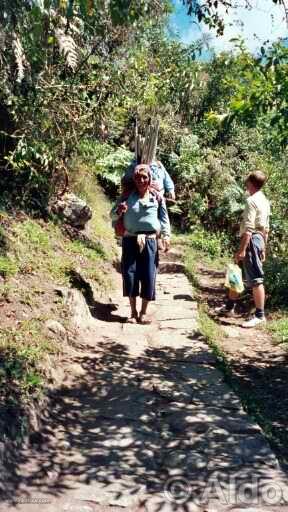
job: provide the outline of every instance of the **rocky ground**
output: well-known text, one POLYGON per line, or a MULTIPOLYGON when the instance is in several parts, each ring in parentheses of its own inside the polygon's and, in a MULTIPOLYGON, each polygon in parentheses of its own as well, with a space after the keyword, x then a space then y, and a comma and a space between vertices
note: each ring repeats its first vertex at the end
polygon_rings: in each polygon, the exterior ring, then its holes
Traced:
MULTIPOLYGON (((162 263, 162 272, 158 277, 158 299, 151 309, 155 322, 146 326, 124 323, 128 312, 126 301, 121 297, 121 280, 112 302, 100 303, 89 299, 89 309, 92 316, 83 330, 78 313, 79 338, 66 358, 64 383, 52 393, 49 409, 43 418, 41 431, 32 434, 28 443, 8 469, 5 482, 5 499, 0 506, 0 512, 30 512, 40 507, 42 512, 103 512, 107 511, 152 512, 184 511, 189 512, 288 511, 288 489, 287 478, 259 427, 243 410, 239 399, 230 388, 217 366, 217 362, 198 330, 197 305, 190 286, 175 255, 175 262, 162 263)), ((83 319, 88 315, 84 304, 83 319)))

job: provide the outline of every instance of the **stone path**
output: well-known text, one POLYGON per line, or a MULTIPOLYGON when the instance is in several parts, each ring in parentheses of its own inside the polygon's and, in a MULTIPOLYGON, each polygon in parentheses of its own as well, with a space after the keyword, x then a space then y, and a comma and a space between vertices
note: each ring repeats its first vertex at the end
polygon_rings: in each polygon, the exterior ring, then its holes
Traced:
POLYGON ((213 356, 197 329, 197 305, 193 298, 190 285, 184 273, 160 273, 158 280, 158 297, 153 309, 156 320, 152 326, 131 325, 121 322, 122 317, 128 315, 128 308, 120 293, 113 300, 119 307, 100 319, 95 305, 93 326, 80 339, 74 348, 73 361, 67 362, 66 381, 54 394, 51 413, 44 418, 42 433, 31 438, 32 445, 23 450, 13 480, 6 480, 6 502, 0 505, 1 512, 29 512, 40 509, 44 512, 103 512, 107 511, 154 512, 184 511, 189 512, 288 511, 288 487, 286 478, 257 425, 243 412, 239 400, 226 384, 213 356))

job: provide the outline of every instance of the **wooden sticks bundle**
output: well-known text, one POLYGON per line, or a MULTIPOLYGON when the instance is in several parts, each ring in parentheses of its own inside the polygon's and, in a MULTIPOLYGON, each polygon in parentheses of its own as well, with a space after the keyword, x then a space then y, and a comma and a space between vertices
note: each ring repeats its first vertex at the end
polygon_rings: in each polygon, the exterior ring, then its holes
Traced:
POLYGON ((142 137, 138 132, 138 125, 136 121, 135 134, 135 156, 137 161, 145 164, 149 164, 155 159, 156 155, 159 127, 159 121, 157 120, 150 124, 147 128, 145 133, 145 137, 142 137))

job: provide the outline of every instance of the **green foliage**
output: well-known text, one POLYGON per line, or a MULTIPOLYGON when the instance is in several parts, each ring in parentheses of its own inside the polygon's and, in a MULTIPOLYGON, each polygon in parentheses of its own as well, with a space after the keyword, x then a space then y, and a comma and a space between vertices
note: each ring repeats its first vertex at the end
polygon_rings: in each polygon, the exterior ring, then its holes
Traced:
POLYGON ((118 135, 122 133, 129 119, 129 113, 117 100, 125 72, 121 52, 130 41, 128 47, 136 36, 148 27, 159 25, 170 9, 168 1, 155 2, 151 0, 114 0, 108 3, 89 0, 61 1, 45 0, 45 4, 36 1, 2 0, 0 16, 0 79, 3 86, 0 92, 0 166, 2 193, 10 193, 10 203, 44 212, 51 194, 58 193, 62 167, 74 152, 83 136, 100 136, 107 113, 115 113, 110 119, 116 135, 120 111, 123 123, 118 126, 118 135))
POLYGON ((134 154, 128 150, 124 146, 116 147, 111 146, 108 144, 101 144, 87 140, 82 142, 79 148, 81 157, 87 162, 88 162, 96 176, 100 179, 108 191, 119 193, 121 180, 125 171, 134 158, 134 154))
POLYGON ((134 155, 123 147, 119 147, 119 148, 112 150, 110 154, 99 160, 98 161, 95 168, 95 173, 101 176, 109 185, 113 185, 119 189, 120 183, 124 173, 130 163, 133 159, 134 155))
MULTIPOLYGON (((276 257, 270 256, 267 261, 265 265, 265 271, 266 275, 265 280, 266 285, 268 294, 268 302, 271 306, 278 307, 288 307, 288 295, 287 291, 288 281, 288 260, 283 260, 276 257)), ((286 249, 287 252, 287 246, 286 249)))
POLYGON ((243 190, 241 184, 246 168, 239 161, 235 146, 218 147, 216 150, 200 145, 200 137, 192 135, 182 137, 179 147, 179 155, 175 154, 170 155, 169 167, 177 182, 177 190, 181 210, 184 215, 185 224, 182 217, 182 227, 193 227, 198 224, 213 225, 221 229, 232 229, 243 206, 243 190))
POLYGON ((288 95, 288 82, 287 78, 288 60, 288 50, 286 46, 280 43, 275 43, 267 50, 263 48, 260 57, 255 57, 248 52, 241 41, 237 43, 240 52, 238 56, 228 56, 221 81, 225 88, 230 91, 229 101, 224 111, 210 112, 207 117, 212 123, 217 121, 221 125, 229 124, 235 119, 242 121, 251 126, 256 126, 259 119, 264 115, 266 124, 270 126, 269 135, 270 142, 284 147, 288 141, 288 105, 287 101, 288 95), (231 69, 236 68, 236 74, 231 73, 231 69))
POLYGON ((225 234, 217 233, 218 234, 208 233, 203 229, 199 228, 192 233, 192 234, 188 236, 189 245, 195 250, 200 252, 212 258, 217 258, 221 257, 225 255, 225 251, 229 246, 229 240, 225 234))

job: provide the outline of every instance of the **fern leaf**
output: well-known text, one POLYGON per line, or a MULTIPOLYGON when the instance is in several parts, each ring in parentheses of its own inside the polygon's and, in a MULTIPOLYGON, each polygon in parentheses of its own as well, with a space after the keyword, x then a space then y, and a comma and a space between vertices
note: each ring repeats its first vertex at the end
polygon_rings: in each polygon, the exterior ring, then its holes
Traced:
POLYGON ((87 0, 87 12, 89 16, 92 16, 94 11, 94 0, 87 0))
POLYGON ((60 0, 59 2, 59 6, 61 10, 65 10, 67 9, 68 1, 69 0, 60 0))
POLYGON ((2 68, 3 60, 3 56, 5 52, 6 42, 5 32, 0 28, 0 65, 2 68))
POLYGON ((58 42, 60 54, 65 58, 66 65, 71 69, 75 71, 78 61, 77 48, 75 42, 71 36, 72 35, 65 34, 63 30, 57 29, 55 32, 56 38, 58 42))
POLYGON ((24 50, 22 46, 22 44, 17 34, 13 33, 12 43, 12 47, 17 67, 17 75, 16 82, 21 83, 25 76, 25 67, 27 63, 24 50))
POLYGON ((1 27, 0 29, 0 50, 4 50, 6 45, 6 36, 4 30, 3 31, 1 27))

